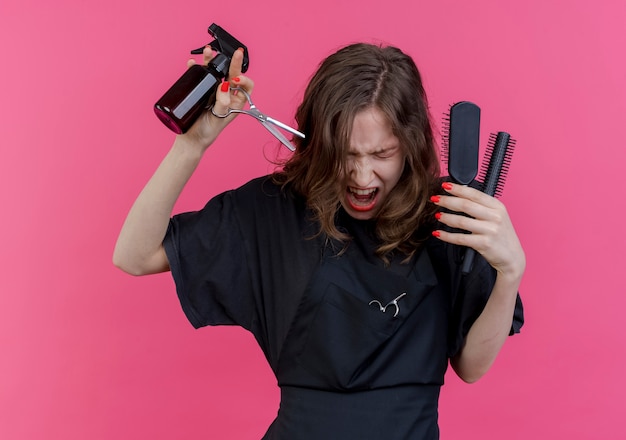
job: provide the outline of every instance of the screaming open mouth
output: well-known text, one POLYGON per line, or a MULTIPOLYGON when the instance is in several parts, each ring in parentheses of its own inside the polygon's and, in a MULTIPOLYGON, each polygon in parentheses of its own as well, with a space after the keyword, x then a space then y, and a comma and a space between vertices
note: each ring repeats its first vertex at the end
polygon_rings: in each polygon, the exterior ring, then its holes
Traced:
POLYGON ((367 211, 372 209, 376 205, 376 201, 378 193, 378 188, 360 189, 348 187, 347 194, 347 201, 351 208, 357 211, 367 211))

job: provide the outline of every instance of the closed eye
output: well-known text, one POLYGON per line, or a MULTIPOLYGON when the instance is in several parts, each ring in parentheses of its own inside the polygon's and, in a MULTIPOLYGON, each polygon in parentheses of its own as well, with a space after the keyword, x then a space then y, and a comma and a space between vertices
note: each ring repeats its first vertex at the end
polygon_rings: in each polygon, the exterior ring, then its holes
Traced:
POLYGON ((385 159, 393 157, 397 153, 398 149, 398 147, 390 147, 392 148, 388 148, 380 150, 374 153, 376 157, 381 159, 385 159))
POLYGON ((362 153, 354 151, 349 151, 347 154, 348 158, 352 159, 360 157, 372 156, 378 159, 386 159, 394 157, 397 153, 399 149, 399 146, 394 146, 392 147, 382 148, 366 153, 362 153))

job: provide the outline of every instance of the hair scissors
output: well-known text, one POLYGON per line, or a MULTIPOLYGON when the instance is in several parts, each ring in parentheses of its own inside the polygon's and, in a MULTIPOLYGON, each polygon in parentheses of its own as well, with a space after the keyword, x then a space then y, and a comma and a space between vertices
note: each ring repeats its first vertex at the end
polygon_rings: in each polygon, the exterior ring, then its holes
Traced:
POLYGON ((257 120, 275 137, 285 146, 291 151, 295 151, 295 146, 274 126, 277 126, 290 133, 301 138, 305 138, 305 135, 299 131, 279 121, 264 114, 256 107, 248 93, 243 88, 237 87, 231 87, 230 91, 237 91, 243 93, 249 105, 249 109, 235 109, 229 108, 225 114, 216 114, 213 107, 211 107, 211 113, 218 118, 225 118, 232 114, 237 113, 245 114, 251 116, 257 120))

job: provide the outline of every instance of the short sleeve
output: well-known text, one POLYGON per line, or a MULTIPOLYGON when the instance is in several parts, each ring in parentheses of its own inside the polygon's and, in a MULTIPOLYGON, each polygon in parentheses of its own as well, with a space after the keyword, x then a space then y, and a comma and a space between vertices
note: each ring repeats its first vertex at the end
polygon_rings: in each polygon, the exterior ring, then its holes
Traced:
POLYGON ((172 218, 165 238, 163 242, 182 309, 193 326, 197 328, 208 325, 239 325, 249 330, 253 318, 254 302, 251 294, 248 262, 231 191, 214 197, 201 211, 180 214, 172 218))

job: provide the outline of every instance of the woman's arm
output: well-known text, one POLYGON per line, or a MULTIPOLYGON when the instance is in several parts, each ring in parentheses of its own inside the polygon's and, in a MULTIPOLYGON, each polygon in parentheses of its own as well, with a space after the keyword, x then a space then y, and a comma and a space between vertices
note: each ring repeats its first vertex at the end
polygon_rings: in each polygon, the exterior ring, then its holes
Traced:
POLYGON ((458 376, 466 382, 472 383, 480 379, 491 367, 509 334, 512 325, 516 299, 520 279, 510 278, 498 274, 489 299, 482 312, 470 329, 463 346, 457 355, 451 359, 451 365, 458 376))
POLYGON ((118 237, 113 256, 113 263, 122 270, 133 275, 142 275, 161 272, 169 270, 169 266, 162 243, 166 233, 173 207, 183 188, 196 168, 202 156, 202 151, 194 143, 186 142, 185 136, 178 136, 171 149, 135 201, 129 212, 118 237))
MULTIPOLYGON (((169 264, 162 243, 166 233, 173 207, 181 192, 198 165, 204 153, 234 116, 226 118, 217 118, 207 111, 196 122, 186 134, 177 136, 173 146, 134 203, 125 221, 118 238, 113 255, 113 263, 122 270, 134 275, 141 275, 161 272, 169 270, 169 264)), ((224 82, 216 97, 215 110, 218 114, 225 113, 228 108, 242 108, 245 102, 244 96, 233 96, 228 89, 228 82, 224 82)), ((228 78, 237 80, 237 85, 251 92, 253 87, 253 81, 241 75, 243 52, 239 50, 233 55, 228 78)), ((212 51, 208 47, 204 53, 204 62, 208 63, 212 57, 212 51)))
POLYGON ((525 269, 526 262, 524 253, 504 205, 494 198, 472 188, 445 182, 443 187, 452 196, 436 196, 431 200, 439 206, 453 211, 467 214, 469 217, 452 213, 441 213, 439 220, 446 225, 471 232, 471 234, 455 233, 438 230, 433 233, 440 239, 449 243, 471 247, 481 254, 496 271, 496 280, 489 299, 482 313, 473 324, 459 353, 451 360, 451 364, 456 373, 466 382, 475 382, 488 371, 509 334, 512 323, 518 289, 525 269))

